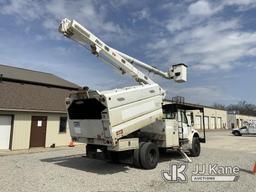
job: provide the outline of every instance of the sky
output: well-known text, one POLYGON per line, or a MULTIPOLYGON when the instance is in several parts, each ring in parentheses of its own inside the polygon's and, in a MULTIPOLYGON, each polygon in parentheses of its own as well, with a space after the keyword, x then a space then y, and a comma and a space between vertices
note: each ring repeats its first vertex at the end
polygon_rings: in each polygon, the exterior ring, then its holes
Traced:
POLYGON ((244 100, 250 103, 256 104, 256 91, 255 87, 256 77, 256 0, 169 0, 156 1, 152 0, 73 0, 0 0, 0 63, 13 66, 52 73, 82 86, 87 86, 92 89, 105 90, 137 84, 129 76, 120 74, 120 72, 103 63, 86 49, 62 35, 58 30, 59 22, 65 18, 74 19, 83 25, 110 46, 166 72, 172 64, 183 63, 188 64, 188 81, 182 84, 167 80, 153 74, 142 71, 161 86, 167 90, 167 99, 176 96, 184 96, 186 101, 201 104, 210 105, 217 103, 228 105, 244 100))

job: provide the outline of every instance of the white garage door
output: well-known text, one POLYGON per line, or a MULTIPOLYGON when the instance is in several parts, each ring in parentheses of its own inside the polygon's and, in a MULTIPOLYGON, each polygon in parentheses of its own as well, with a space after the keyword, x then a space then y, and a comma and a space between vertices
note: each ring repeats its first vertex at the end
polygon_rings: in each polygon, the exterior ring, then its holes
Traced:
POLYGON ((216 127, 216 118, 215 117, 211 117, 211 120, 210 129, 215 129, 216 127))
POLYGON ((217 129, 220 129, 221 127, 221 117, 218 117, 217 120, 217 129))
POLYGON ((9 149, 10 137, 11 127, 11 123, 12 117, 10 116, 0 116, 0 149, 9 149))
POLYGON ((205 129, 209 129, 209 117, 206 116, 204 117, 205 129))
POLYGON ((196 116, 195 119, 195 129, 200 129, 201 127, 201 116, 196 116))

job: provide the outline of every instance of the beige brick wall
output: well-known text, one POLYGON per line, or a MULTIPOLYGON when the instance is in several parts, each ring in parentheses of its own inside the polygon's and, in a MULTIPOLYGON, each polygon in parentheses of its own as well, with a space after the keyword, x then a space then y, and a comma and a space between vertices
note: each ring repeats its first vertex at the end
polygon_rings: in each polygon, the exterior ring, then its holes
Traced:
MULTIPOLYGON (((223 129, 223 128, 227 129, 228 125, 227 124, 227 112, 223 110, 221 110, 210 108, 206 108, 205 106, 204 110, 204 114, 205 126, 206 129, 223 129), (207 123, 207 118, 208 120, 208 126, 207 123)), ((203 122, 203 114, 198 110, 194 110, 190 112, 192 112, 193 112, 194 126, 195 129, 199 129, 202 128, 203 122)), ((189 112, 188 112, 189 115, 191 113, 189 112)))
POLYGON ((67 129, 66 133, 59 133, 59 126, 60 122, 59 119, 61 116, 65 117, 65 115, 57 114, 53 114, 48 116, 47 124, 46 139, 46 147, 50 147, 54 142, 56 146, 63 146, 68 145, 68 143, 71 139, 69 131, 68 124, 67 125, 67 129))
POLYGON ((31 124, 31 120, 32 116, 47 116, 47 121, 46 136, 45 147, 50 147, 54 142, 56 146, 66 146, 70 140, 71 139, 70 137, 68 125, 67 124, 67 129, 66 133, 59 133, 59 125, 60 121, 59 118, 63 116, 66 116, 66 114, 41 113, 21 112, 14 112, 0 111, 0 114, 5 115, 13 115, 14 117, 13 127, 12 140, 12 150, 27 149, 29 148, 30 138, 31 124))
POLYGON ((256 116, 241 115, 237 114, 228 114, 228 124, 229 128, 239 128, 243 126, 243 121, 249 121, 251 120, 256 121, 256 116))
POLYGON ((12 143, 12 148, 13 150, 24 149, 28 149, 29 147, 30 138, 31 124, 31 116, 30 114, 22 113, 15 113, 14 116, 13 132, 12 143))

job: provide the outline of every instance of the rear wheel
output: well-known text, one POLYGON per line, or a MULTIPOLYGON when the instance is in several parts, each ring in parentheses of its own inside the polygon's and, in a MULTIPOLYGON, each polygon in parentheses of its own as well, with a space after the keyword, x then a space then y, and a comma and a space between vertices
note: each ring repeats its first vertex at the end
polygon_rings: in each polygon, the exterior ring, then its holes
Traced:
POLYGON ((198 157, 200 154, 201 149, 200 144, 199 138, 197 137, 193 137, 192 144, 192 148, 188 151, 190 151, 190 156, 193 157, 198 157))
POLYGON ((86 147, 86 156, 92 158, 94 158, 96 156, 97 148, 95 145, 87 144, 86 147))
POLYGON ((139 148, 134 150, 133 155, 133 165, 138 168, 141 168, 140 157, 140 151, 141 147, 146 143, 144 142, 140 142, 139 147, 139 148))
POLYGON ((111 162, 115 163, 119 163, 119 152, 111 151, 110 152, 110 158, 111 162))
POLYGON ((141 146, 139 155, 140 159, 141 167, 145 169, 153 169, 157 166, 159 159, 159 152, 157 146, 151 142, 147 142, 141 146))

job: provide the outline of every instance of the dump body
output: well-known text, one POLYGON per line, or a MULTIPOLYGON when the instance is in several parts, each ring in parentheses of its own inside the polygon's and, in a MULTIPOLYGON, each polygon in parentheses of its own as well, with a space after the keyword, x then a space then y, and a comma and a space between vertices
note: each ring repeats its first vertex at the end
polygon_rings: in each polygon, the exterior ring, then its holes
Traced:
POLYGON ((163 115, 162 107, 163 95, 158 85, 154 84, 150 85, 146 85, 136 86, 100 92, 98 91, 81 91, 71 95, 66 101, 69 118, 69 124, 71 137, 81 142, 98 144, 102 145, 113 146, 117 145, 117 140, 137 131, 161 119, 163 115))

